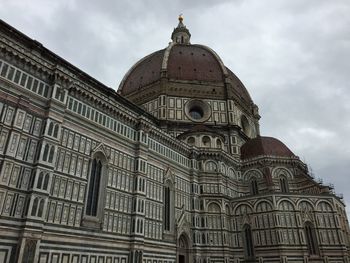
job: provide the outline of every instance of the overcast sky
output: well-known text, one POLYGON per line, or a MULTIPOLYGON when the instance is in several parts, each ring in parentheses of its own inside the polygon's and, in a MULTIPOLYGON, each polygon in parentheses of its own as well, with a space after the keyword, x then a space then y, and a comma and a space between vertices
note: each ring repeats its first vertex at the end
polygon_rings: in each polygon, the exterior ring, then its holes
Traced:
POLYGON ((333 182, 337 193, 344 193, 349 215, 350 205, 350 34, 350 0, 232 0, 228 1, 208 0, 189 1, 113 0, 106 1, 68 0, 53 1, 43 0, 0 0, 0 18, 41 43, 46 47, 108 86, 116 89, 123 76, 136 61, 149 53, 167 47, 173 29, 177 24, 178 14, 184 13, 184 22, 192 35, 191 42, 207 45, 216 51, 225 63, 244 83, 254 101, 259 107, 262 118, 260 122, 262 135, 277 137, 312 168, 315 177, 323 178, 325 182, 333 182))

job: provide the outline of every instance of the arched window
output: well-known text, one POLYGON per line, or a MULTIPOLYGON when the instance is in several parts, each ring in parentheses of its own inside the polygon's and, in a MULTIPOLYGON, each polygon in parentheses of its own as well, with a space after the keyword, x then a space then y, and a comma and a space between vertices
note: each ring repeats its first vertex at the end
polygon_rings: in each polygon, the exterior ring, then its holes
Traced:
POLYGON ((31 214, 31 216, 36 216, 38 205, 39 199, 37 198, 35 198, 33 204, 31 214))
POLYGON ((164 230, 169 231, 170 231, 170 188, 169 186, 165 186, 164 189, 164 230))
POLYGON ((23 261, 21 262, 26 263, 33 263, 34 261, 36 246, 36 241, 34 240, 26 240, 25 249, 24 247, 23 261))
POLYGON ((134 233, 135 231, 135 219, 133 219, 132 222, 132 231, 130 232, 134 233))
POLYGON ((88 198, 87 201, 86 214, 92 216, 97 216, 97 208, 99 196, 100 181, 102 168, 102 161, 95 158, 92 162, 90 177, 89 184, 88 198))
POLYGON ((60 125, 56 124, 54 130, 53 136, 57 138, 58 134, 59 126, 60 125))
POLYGON ((222 143, 220 139, 218 139, 216 140, 217 148, 222 148, 222 143))
POLYGON ((36 175, 35 173, 34 175, 30 181, 30 188, 33 188, 35 183, 36 175))
POLYGON ((47 143, 44 148, 43 157, 43 161, 47 161, 48 158, 49 146, 47 143))
POLYGON ((44 206, 44 199, 41 199, 39 205, 38 212, 37 216, 40 217, 42 217, 44 206))
POLYGON ((37 188, 40 189, 42 188, 42 185, 44 174, 42 171, 39 175, 37 183, 37 188))
POLYGON ((143 254, 141 250, 139 253, 139 262, 137 263, 142 263, 142 258, 143 254))
POLYGON ((51 146, 49 156, 48 162, 52 163, 53 162, 54 152, 54 146, 51 146))
POLYGON ((51 137, 53 130, 53 122, 50 122, 48 130, 48 135, 50 135, 51 137))
POLYGON ((211 161, 207 161, 205 165, 205 170, 208 171, 217 171, 217 166, 215 162, 211 161))
POLYGON ((253 242, 252 233, 250 225, 246 224, 243 228, 243 234, 244 246, 245 254, 246 258, 254 258, 254 247, 253 242))
POLYGON ((137 219, 137 225, 136 232, 139 233, 140 231, 140 221, 141 220, 137 219))
POLYGON ((193 137, 189 137, 187 141, 187 143, 191 145, 195 145, 195 138, 193 137))
POLYGON ((280 176, 280 189, 282 193, 288 193, 289 191, 288 186, 288 182, 286 178, 287 177, 282 176, 281 178, 280 176))
POLYGON ((307 245, 308 247, 308 251, 310 255, 317 255, 318 253, 318 244, 316 235, 314 227, 312 223, 310 222, 306 222, 305 225, 304 229, 306 238, 307 245))
POLYGON ((208 136, 204 136, 202 139, 202 143, 204 147, 210 147, 211 141, 210 137, 208 136))
POLYGON ((43 190, 47 190, 48 188, 49 179, 49 175, 48 172, 45 176, 43 187, 43 190))
POLYGON ((255 178, 253 178, 250 183, 250 191, 252 195, 257 195, 259 192, 257 181, 255 178))

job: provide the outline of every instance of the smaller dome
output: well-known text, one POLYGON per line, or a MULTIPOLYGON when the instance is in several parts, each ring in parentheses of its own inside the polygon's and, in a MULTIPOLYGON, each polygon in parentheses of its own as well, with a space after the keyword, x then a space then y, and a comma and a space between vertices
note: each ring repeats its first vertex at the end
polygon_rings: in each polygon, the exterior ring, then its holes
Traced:
POLYGON ((296 157, 292 151, 283 143, 279 140, 275 138, 271 137, 259 136, 246 142, 241 148, 241 159, 247 159, 265 155, 283 157, 296 157))

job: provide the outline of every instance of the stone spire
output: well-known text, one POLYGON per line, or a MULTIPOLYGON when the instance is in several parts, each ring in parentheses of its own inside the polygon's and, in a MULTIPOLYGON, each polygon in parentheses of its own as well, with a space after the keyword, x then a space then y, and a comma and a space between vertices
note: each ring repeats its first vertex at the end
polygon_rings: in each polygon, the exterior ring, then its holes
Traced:
POLYGON ((183 23, 183 18, 182 14, 180 14, 178 19, 179 21, 178 25, 174 30, 171 36, 173 42, 181 44, 190 44, 190 39, 191 35, 189 31, 183 23))

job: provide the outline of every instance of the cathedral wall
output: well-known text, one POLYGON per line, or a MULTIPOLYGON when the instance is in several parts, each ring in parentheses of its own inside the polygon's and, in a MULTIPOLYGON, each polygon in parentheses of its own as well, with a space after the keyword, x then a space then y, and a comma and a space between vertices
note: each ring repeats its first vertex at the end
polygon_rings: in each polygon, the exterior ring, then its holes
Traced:
POLYGON ((48 91, 40 91, 40 81, 37 89, 27 87, 28 79, 35 79, 29 74, 11 67, 9 63, 2 60, 0 66, 0 72, 3 72, 0 85, 0 113, 1 119, 0 150, 1 158, 0 195, 1 225, 5 227, 5 223, 13 229, 1 233, 5 241, 0 255, 5 263, 28 256, 44 262, 127 262, 138 253, 138 245, 145 254, 145 260, 156 253, 150 249, 160 244, 164 247, 163 257, 158 252, 156 258, 165 258, 170 262, 174 262, 174 250, 172 244, 161 242, 163 238, 163 185, 167 170, 171 169, 177 172, 173 179, 177 194, 173 205, 176 209, 176 216, 181 213, 177 210, 189 209, 189 188, 188 169, 190 162, 187 157, 166 143, 162 143, 160 138, 148 140, 148 132, 136 127, 136 120, 132 123, 121 116, 113 117, 100 107, 95 106, 83 99, 77 90, 69 91, 61 85, 43 82, 42 88, 48 91), (102 155, 106 160, 101 186, 97 215, 90 219, 86 214, 86 204, 90 185, 91 163, 95 155, 102 155), (141 244, 150 244, 148 250, 141 244), (40 92, 40 97, 36 97, 36 91, 40 92), (131 239, 136 245, 131 246, 131 239), (18 71, 19 77, 14 79, 18 71), (63 91, 57 96, 58 90, 63 91))

